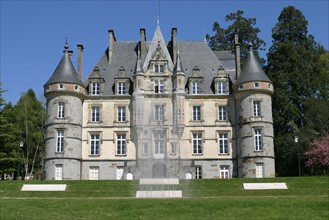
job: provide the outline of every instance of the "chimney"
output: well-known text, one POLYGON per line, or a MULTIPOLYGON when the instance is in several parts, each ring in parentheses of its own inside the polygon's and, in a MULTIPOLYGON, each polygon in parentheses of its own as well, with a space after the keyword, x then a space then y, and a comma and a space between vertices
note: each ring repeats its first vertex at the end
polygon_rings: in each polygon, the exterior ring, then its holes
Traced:
POLYGON ((141 28, 140 31, 140 48, 141 62, 144 63, 146 56, 146 35, 145 28, 141 28))
POLYGON ((78 76, 81 81, 82 79, 82 68, 83 56, 83 52, 84 48, 82 44, 77 44, 78 52, 78 76))
POLYGON ((235 56, 236 72, 236 79, 238 79, 240 75, 241 71, 241 67, 240 54, 240 45, 238 35, 236 32, 234 35, 235 52, 235 56))
POLYGON ((113 53, 114 42, 116 41, 115 37, 114 32, 113 30, 108 30, 109 38, 109 42, 108 57, 108 61, 110 64, 112 59, 113 53))
POLYGON ((177 36, 176 38, 177 32, 177 28, 175 27, 173 28, 172 29, 172 33, 171 31, 172 37, 171 35, 172 47, 172 57, 174 65, 175 65, 177 58, 177 36))

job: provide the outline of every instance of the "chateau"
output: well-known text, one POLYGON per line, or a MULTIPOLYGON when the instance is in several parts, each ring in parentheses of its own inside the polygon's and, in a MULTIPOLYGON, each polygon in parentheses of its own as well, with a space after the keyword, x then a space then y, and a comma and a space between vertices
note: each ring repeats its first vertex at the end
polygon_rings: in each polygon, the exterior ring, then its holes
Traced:
POLYGON ((140 29, 140 40, 133 42, 117 42, 113 30, 108 31, 108 47, 86 79, 82 81, 83 45, 78 45, 78 59, 77 72, 71 61, 72 52, 66 42, 63 56, 54 72, 44 86, 44 94, 47 100, 47 116, 45 138, 46 142, 44 166, 45 180, 87 180, 157 178, 173 177, 182 179, 203 178, 230 178, 237 177, 252 178, 275 177, 273 134, 273 125, 271 98, 274 89, 271 81, 264 72, 255 57, 251 48, 245 64, 240 68, 240 46, 236 34, 234 51, 214 51, 203 41, 198 42, 177 40, 177 28, 172 28, 170 41, 165 41, 158 23, 151 41, 147 41, 145 28, 140 29))

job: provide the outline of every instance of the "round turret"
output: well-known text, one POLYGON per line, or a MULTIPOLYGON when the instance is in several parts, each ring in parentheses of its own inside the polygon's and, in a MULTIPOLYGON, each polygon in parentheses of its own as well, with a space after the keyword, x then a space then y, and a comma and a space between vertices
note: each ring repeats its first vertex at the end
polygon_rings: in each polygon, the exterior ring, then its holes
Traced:
POLYGON ((47 100, 47 116, 45 128, 45 175, 45 179, 51 180, 74 179, 80 179, 80 168, 82 133, 82 107, 85 91, 85 87, 75 70, 68 51, 68 45, 66 44, 64 48, 64 54, 53 74, 44 86, 44 94, 47 100))
POLYGON ((253 53, 251 46, 250 48, 250 52, 242 69, 241 74, 234 84, 234 90, 237 106, 237 146, 238 152, 237 156, 238 162, 238 169, 239 177, 275 177, 273 131, 272 106, 272 101, 271 97, 273 93, 273 86, 271 81, 266 74, 265 74, 253 53))

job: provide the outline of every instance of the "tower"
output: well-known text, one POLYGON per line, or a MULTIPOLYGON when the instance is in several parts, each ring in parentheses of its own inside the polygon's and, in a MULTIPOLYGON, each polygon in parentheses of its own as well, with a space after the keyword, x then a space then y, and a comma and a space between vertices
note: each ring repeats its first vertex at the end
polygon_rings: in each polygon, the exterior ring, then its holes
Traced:
POLYGON ((234 84, 234 93, 237 105, 237 147, 238 173, 239 177, 274 177, 275 175, 274 151, 273 138, 273 123, 271 97, 273 93, 273 86, 271 81, 262 69, 254 54, 251 45, 249 54, 242 68, 241 73, 234 84))
MULTIPOLYGON (((44 163, 45 179, 50 180, 59 180, 72 179, 76 180, 80 179, 81 155, 82 129, 82 107, 85 91, 85 87, 74 68, 68 49, 69 47, 66 41, 64 48, 64 53, 59 63, 51 77, 44 85, 44 95, 47 100, 47 118, 45 128, 45 156, 44 163)), ((79 44, 78 48, 82 46, 79 44)), ((81 54, 80 50, 79 57, 81 54)))

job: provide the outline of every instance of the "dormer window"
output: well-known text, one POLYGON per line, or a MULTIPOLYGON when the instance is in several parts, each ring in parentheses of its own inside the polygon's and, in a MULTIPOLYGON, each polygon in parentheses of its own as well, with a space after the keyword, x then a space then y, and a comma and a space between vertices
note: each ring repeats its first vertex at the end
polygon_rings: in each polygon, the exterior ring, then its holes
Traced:
POLYGON ((221 66, 220 66, 217 73, 214 77, 213 82, 214 88, 214 92, 215 94, 224 95, 228 95, 229 93, 229 75, 227 74, 225 74, 224 68, 221 66))
POLYGON ((199 81, 196 81, 192 82, 192 94, 201 94, 200 83, 199 81))
POLYGON ((201 94, 202 92, 202 87, 203 77, 201 73, 201 71, 196 65, 192 70, 192 72, 188 79, 189 83, 189 93, 194 95, 201 94))
POLYGON ((100 83, 95 82, 91 84, 91 95, 99 95, 100 93, 100 83))
POLYGON ((226 81, 218 81, 217 84, 217 94, 222 94, 220 95, 226 94, 226 81))
POLYGON ((120 95, 125 95, 126 93, 126 82, 118 82, 117 85, 118 90, 117 88, 117 94, 120 95))
POLYGON ((162 64, 154 64, 154 72, 157 73, 164 73, 164 65, 162 64))
POLYGON ((129 88, 130 84, 129 82, 129 78, 126 72, 124 67, 122 65, 119 69, 119 70, 114 79, 115 83, 115 94, 118 95, 127 95, 129 92, 129 88))

